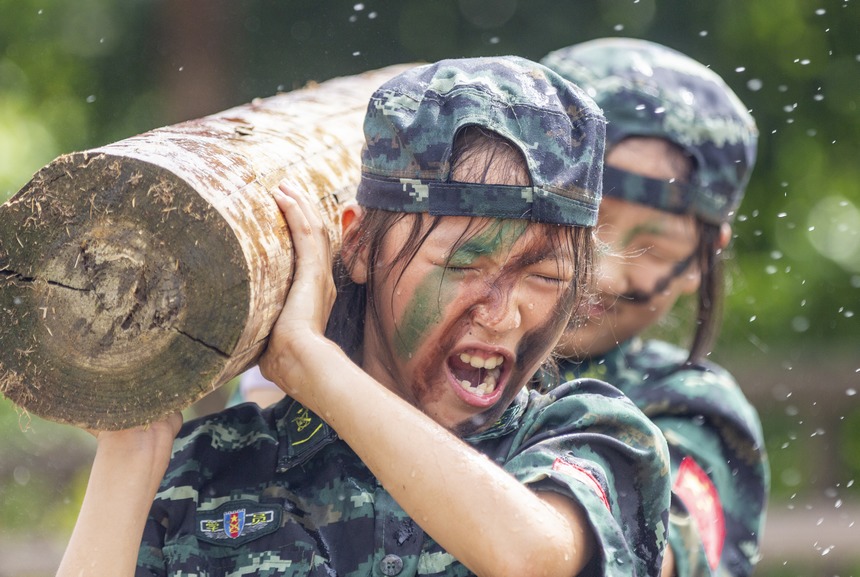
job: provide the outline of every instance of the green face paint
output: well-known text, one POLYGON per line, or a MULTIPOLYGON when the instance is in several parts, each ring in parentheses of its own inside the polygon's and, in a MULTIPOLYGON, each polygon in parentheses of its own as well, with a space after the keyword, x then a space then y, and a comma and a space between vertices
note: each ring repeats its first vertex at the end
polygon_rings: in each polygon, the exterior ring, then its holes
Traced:
POLYGON ((439 323, 442 316, 442 312, 454 294, 444 283, 445 269, 440 267, 434 270, 425 277, 417 287, 399 326, 398 335, 396 342, 396 352, 402 359, 408 359, 418 347, 423 340, 427 329, 439 323))
POLYGON ((403 359, 409 359, 424 340, 430 329, 440 323, 445 309, 456 296, 461 277, 454 268, 469 268, 479 257, 507 254, 526 230, 528 223, 524 221, 502 221, 466 240, 448 259, 444 266, 440 265, 427 275, 418 285, 398 326, 398 337, 396 341, 396 353, 403 359))
POLYGON ((622 248, 627 248, 635 237, 641 234, 649 234, 657 236, 664 234, 664 228, 661 224, 649 222, 638 225, 629 230, 624 236, 622 243, 622 248))

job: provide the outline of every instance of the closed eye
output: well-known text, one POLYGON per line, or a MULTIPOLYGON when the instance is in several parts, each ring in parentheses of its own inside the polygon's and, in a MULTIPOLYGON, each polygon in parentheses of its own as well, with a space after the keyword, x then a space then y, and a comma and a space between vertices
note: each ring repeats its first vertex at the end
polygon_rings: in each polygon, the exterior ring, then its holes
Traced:
POLYGON ((446 272, 459 273, 464 273, 470 271, 477 270, 476 268, 463 266, 452 265, 441 265, 445 270, 446 272))
POLYGON ((563 285, 571 282, 571 279, 561 278, 554 276, 535 274, 537 275, 532 275, 541 281, 554 285, 563 285))

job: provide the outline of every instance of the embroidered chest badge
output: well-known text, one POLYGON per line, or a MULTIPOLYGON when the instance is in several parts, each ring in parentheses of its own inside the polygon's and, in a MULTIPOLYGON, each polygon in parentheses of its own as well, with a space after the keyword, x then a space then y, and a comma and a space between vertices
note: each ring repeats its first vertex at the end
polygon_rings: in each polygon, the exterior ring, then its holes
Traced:
POLYGON ((197 512, 197 539, 218 545, 235 547, 276 531, 281 526, 281 509, 277 506, 262 504, 251 501, 231 501, 214 510, 197 512))

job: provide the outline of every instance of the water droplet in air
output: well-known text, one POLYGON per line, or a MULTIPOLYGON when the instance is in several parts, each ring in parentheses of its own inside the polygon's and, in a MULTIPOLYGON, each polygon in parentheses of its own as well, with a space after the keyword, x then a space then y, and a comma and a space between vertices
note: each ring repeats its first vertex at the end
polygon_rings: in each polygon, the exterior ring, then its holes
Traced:
POLYGON ((747 88, 752 91, 760 91, 763 86, 763 81, 756 78, 754 78, 747 81, 747 88))

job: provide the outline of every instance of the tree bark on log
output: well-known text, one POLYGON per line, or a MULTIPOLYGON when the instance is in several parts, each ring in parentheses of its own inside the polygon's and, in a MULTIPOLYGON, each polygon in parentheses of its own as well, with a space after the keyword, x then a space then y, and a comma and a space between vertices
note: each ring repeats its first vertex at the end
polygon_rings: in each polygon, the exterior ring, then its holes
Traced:
POLYGON ((363 117, 372 91, 408 64, 336 79, 240 106, 217 114, 152 131, 95 149, 61 156, 38 172, 0 211, 0 391, 23 409, 47 419, 95 429, 120 429, 147 423, 187 406, 243 371, 260 355, 291 283, 292 255, 286 224, 270 193, 284 179, 319 201, 334 239, 339 239, 338 206, 353 197, 359 176, 363 117))

